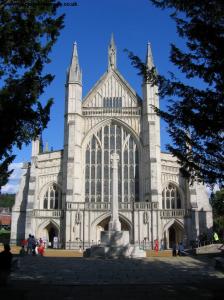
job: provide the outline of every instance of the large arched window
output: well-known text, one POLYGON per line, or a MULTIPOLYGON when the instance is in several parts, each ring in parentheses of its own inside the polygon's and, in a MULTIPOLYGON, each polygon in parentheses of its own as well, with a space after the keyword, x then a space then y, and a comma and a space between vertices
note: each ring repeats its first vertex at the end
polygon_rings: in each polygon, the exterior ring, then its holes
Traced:
POLYGON ((43 203, 43 209, 61 209, 61 193, 56 184, 53 184, 49 186, 44 196, 43 203))
POLYGON ((96 134, 92 136, 86 148, 85 155, 85 202, 109 202, 112 198, 112 175, 111 160, 110 155, 115 152, 120 156, 118 167, 118 193, 119 201, 122 202, 139 201, 139 174, 138 170, 139 166, 137 145, 130 133, 121 126, 113 123, 112 123, 101 128, 96 134))
POLYGON ((176 186, 170 183, 162 192, 162 208, 165 209, 180 209, 181 207, 181 202, 180 195, 176 186))

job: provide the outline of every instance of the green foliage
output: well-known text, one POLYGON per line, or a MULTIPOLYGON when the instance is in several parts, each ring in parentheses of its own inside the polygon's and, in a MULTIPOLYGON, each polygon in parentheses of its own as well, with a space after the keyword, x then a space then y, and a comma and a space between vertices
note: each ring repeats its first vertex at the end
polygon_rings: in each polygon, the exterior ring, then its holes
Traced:
POLYGON ((213 210, 215 216, 219 217, 224 217, 224 189, 223 189, 219 191, 218 190, 215 194, 211 194, 210 200, 213 210))
POLYGON ((223 137, 224 124, 223 120, 224 112, 224 96, 223 92, 224 78, 224 2, 219 0, 191 0, 187 1, 177 0, 151 0, 151 2, 161 9, 168 9, 172 10, 171 17, 175 20, 178 34, 186 43, 186 51, 183 51, 171 43, 170 61, 187 77, 185 81, 177 79, 172 73, 169 79, 155 73, 155 68, 148 70, 146 65, 136 56, 132 52, 128 52, 134 66, 139 69, 139 73, 153 85, 158 85, 160 97, 169 99, 168 111, 164 111, 154 108, 159 115, 168 123, 168 131, 173 140, 173 145, 167 145, 167 149, 178 158, 182 166, 183 173, 188 179, 202 181, 211 185, 218 183, 222 186, 224 181, 224 142, 223 137), (201 83, 200 87, 191 85, 192 78, 196 78, 200 84, 201 83))
POLYGON ((217 232, 221 240, 224 240, 224 189, 223 189, 219 191, 217 191, 214 195, 212 192, 210 199, 211 204, 213 209, 214 218, 214 222, 213 226, 214 232, 217 232))
POLYGON ((14 159, 11 153, 13 145, 19 148, 25 143, 26 145, 39 134, 48 125, 50 108, 54 100, 48 99, 45 106, 41 104, 40 97, 43 93, 45 88, 52 82, 54 76, 50 74, 43 74, 44 66, 50 63, 49 54, 59 35, 60 30, 63 26, 64 15, 56 16, 57 11, 61 4, 56 1, 42 1, 34 0, 28 5, 21 3, 5 0, 7 1, 1 1, 0 8, 0 111, 0 186, 5 184, 10 173, 6 171, 9 161, 14 159))
POLYGON ((8 168, 11 163, 14 160, 15 156, 13 155, 6 155, 6 156, 3 162, 1 163, 0 164, 0 197, 1 195, 1 187, 5 185, 7 182, 8 181, 8 177, 10 176, 13 171, 14 170, 10 170, 9 172, 8 168))
POLYGON ((1 229, 0 232, 0 243, 4 244, 5 243, 9 243, 10 241, 10 231, 3 229, 1 229))
POLYGON ((12 208, 13 204, 14 206, 15 200, 15 194, 1 194, 0 197, 0 207, 7 207, 12 208))
POLYGON ((218 216, 220 217, 215 217, 213 221, 213 228, 214 232, 216 232, 218 234, 219 238, 220 241, 224 242, 224 216, 218 216))

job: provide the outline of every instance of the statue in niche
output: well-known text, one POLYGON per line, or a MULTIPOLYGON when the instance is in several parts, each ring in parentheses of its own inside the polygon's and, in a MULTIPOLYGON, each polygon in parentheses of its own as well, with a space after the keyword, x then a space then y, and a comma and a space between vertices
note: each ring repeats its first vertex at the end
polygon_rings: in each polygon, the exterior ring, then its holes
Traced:
POLYGON ((77 224, 77 225, 81 223, 81 215, 79 209, 76 213, 75 218, 75 224, 77 224))
POLYGON ((146 210, 143 214, 143 220, 144 224, 148 224, 149 220, 148 212, 146 210))

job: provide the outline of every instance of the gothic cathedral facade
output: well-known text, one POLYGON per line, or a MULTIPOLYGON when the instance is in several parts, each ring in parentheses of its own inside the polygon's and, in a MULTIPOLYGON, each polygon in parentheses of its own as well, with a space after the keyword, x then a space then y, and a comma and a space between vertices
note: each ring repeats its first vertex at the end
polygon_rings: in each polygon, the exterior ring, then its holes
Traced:
MULTIPOLYGON (((160 106, 156 87, 147 83, 143 84, 142 98, 137 94, 118 71, 116 61, 116 47, 112 36, 108 50, 108 69, 84 98, 82 98, 82 73, 79 65, 76 42, 74 45, 72 58, 66 81, 64 137, 64 149, 57 151, 43 151, 40 137, 32 142, 32 153, 31 162, 24 165, 25 173, 22 177, 12 214, 11 243, 17 243, 31 233, 37 238, 45 239, 51 245, 56 236, 61 247, 69 249, 85 248, 97 243, 100 239, 100 231, 108 229, 111 212, 110 208, 112 196, 112 182, 111 153, 119 154, 118 177, 119 217, 121 224, 121 229, 129 231, 130 243, 139 245, 144 244, 151 248, 156 239, 164 243, 165 248, 170 248, 173 244, 181 241, 187 246, 201 234, 207 234, 212 227, 212 212, 204 185, 195 184, 191 187, 182 176, 176 158, 167 153, 160 152, 160 120, 150 105, 160 106)), ((148 67, 153 67, 153 62, 150 44, 148 43, 146 61, 148 67)))

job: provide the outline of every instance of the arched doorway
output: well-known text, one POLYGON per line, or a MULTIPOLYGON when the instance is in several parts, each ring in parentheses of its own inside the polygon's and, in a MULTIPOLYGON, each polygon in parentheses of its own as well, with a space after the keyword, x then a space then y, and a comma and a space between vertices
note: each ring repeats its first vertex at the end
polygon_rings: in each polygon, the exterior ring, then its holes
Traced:
POLYGON ((52 223, 49 223, 45 228, 46 232, 47 230, 48 238, 48 245, 49 247, 53 247, 54 245, 54 241, 56 244, 55 237, 57 241, 59 237, 59 232, 57 227, 52 223))
MULTIPOLYGON (((96 226, 96 240, 91 242, 94 243, 98 243, 100 241, 101 237, 101 231, 108 231, 109 224, 110 220, 111 217, 109 216, 104 219, 99 223, 96 226)), ((119 217, 119 220, 121 224, 121 231, 129 231, 129 234, 131 240, 131 229, 129 225, 123 218, 119 217)))
POLYGON ((169 227, 168 232, 167 246, 168 248, 172 248, 174 244, 179 244, 177 243, 183 242, 184 230, 182 226, 178 223, 175 220, 174 223, 169 227))
POLYGON ((176 240, 176 231, 174 226, 171 226, 169 229, 169 247, 172 248, 173 246, 173 245, 177 243, 176 240))

